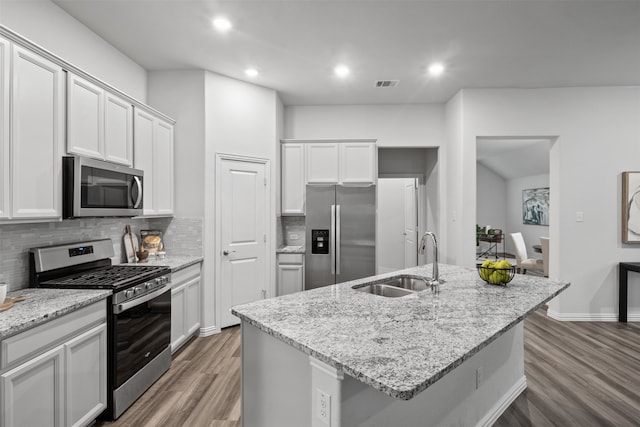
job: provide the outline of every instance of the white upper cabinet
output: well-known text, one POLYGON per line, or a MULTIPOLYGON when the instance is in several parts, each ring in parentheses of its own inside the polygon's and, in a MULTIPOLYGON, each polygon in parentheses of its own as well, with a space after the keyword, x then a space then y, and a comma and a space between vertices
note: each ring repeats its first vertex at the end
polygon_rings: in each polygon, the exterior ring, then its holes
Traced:
POLYGON ((67 86, 67 113, 68 117, 67 134, 67 153, 76 154, 110 161, 128 166, 132 165, 133 150, 132 145, 132 125, 133 109, 132 104, 94 84, 74 74, 69 72, 67 86))
POLYGON ((339 157, 340 161, 340 183, 345 184, 364 184, 375 183, 376 179, 376 145, 373 143, 351 142, 340 143, 340 153, 339 157))
POLYGON ((336 184, 339 183, 339 143, 322 142, 320 143, 307 143, 307 183, 311 184, 322 183, 336 184))
POLYGON ((65 129, 64 88, 64 73, 61 67, 54 63, 14 44, 12 48, 13 75, 12 80, 11 112, 12 136, 10 144, 11 162, 11 218, 61 218, 61 202, 62 196, 61 173, 63 145, 65 129))
POLYGON ((282 143, 281 148, 282 167, 281 174, 281 213, 284 215, 303 215, 305 211, 304 208, 306 188, 305 175, 305 145, 300 143, 282 143))
POLYGON ((133 108, 132 104, 113 94, 105 92, 104 115, 104 158, 105 160, 129 166, 133 166, 133 108))
POLYGON ((171 215, 173 211, 173 156, 174 134, 173 125, 143 110, 135 109, 134 118, 134 167, 144 171, 144 197, 143 201, 144 215, 171 215))
POLYGON ((70 153, 102 159, 104 155, 104 90, 97 86, 71 73, 68 73, 67 86, 67 151, 70 153))
POLYGON ((9 172, 10 168, 9 151, 9 142, 10 99, 9 95, 10 87, 10 41, 0 37, 0 218, 6 218, 9 214, 9 199, 10 195, 9 190, 10 177, 9 172))

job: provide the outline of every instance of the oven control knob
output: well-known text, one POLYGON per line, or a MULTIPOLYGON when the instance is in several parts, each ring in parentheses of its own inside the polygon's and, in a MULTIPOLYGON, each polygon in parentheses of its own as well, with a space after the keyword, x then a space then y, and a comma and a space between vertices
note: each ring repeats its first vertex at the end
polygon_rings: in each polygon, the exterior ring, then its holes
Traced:
POLYGON ((130 297, 134 296, 134 291, 133 289, 129 289, 124 292, 125 299, 126 298, 132 298, 130 297))
POLYGON ((134 295, 138 295, 137 294, 141 293, 142 290, 141 287, 136 286, 134 289, 134 295))
POLYGON ((151 282, 145 282, 145 284, 144 285, 146 290, 148 290, 152 288, 153 287, 153 283, 151 282))

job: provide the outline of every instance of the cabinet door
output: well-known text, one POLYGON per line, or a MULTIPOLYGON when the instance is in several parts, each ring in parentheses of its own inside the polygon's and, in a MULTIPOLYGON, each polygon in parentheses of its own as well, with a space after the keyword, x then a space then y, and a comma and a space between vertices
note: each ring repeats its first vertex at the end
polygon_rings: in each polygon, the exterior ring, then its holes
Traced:
POLYGON ((304 274, 303 265, 298 265, 278 264, 278 278, 277 282, 278 292, 278 296, 284 295, 296 292, 303 291, 303 286, 304 274))
POLYGON ((100 159, 104 159, 104 90, 76 75, 68 72, 67 85, 67 153, 76 154, 100 159))
POLYGON ((307 181, 309 184, 316 183, 330 183, 337 184, 339 180, 339 169, 338 165, 339 151, 339 143, 307 143, 307 181))
POLYGON ((153 145, 154 123, 154 117, 143 111, 135 109, 134 116, 134 167, 144 171, 144 187, 143 202, 144 214, 155 214, 153 208, 154 204, 153 193, 154 195, 153 162, 153 145))
POLYGON ((171 314, 171 352, 175 352, 186 339, 186 316, 185 312, 186 298, 186 287, 184 284, 172 289, 171 314))
POLYGON ((104 123, 104 154, 105 160, 129 166, 133 166, 133 106, 128 102, 113 94, 105 92, 104 123))
POLYGON ((282 170, 281 171, 281 207, 283 215, 300 215, 304 214, 304 206, 306 189, 305 174, 305 148, 304 144, 291 144, 287 143, 281 145, 282 170))
POLYGON ((12 170, 12 218, 53 218, 61 216, 61 162, 62 147, 65 126, 64 101, 64 72, 59 66, 26 50, 13 45, 12 120, 11 160, 12 170))
POLYGON ((345 184, 354 183, 375 183, 376 177, 376 145, 373 143, 342 143, 340 146, 340 182, 345 184))
POLYGON ((63 362, 64 352, 63 347, 59 346, 7 372, 0 377, 1 400, 0 405, 0 426, 37 426, 41 427, 52 426, 62 427, 64 423, 64 369, 63 362))
POLYGON ((107 356, 106 339, 107 329, 106 324, 101 324, 66 343, 65 347, 66 385, 66 425, 72 427, 87 425, 101 414, 107 404, 107 398, 106 394, 107 388, 107 356))
POLYGON ((153 163, 154 197, 154 213, 158 215, 167 215, 173 213, 173 160, 174 156, 173 147, 173 141, 174 131, 172 125, 156 118, 154 126, 153 151, 153 163))
POLYGON ((10 117, 9 112, 10 105, 9 101, 10 75, 10 41, 0 37, 0 218, 5 218, 9 216, 9 188, 10 182, 9 177, 9 167, 10 163, 9 156, 9 123, 10 117))
POLYGON ((189 336, 193 335, 200 327, 200 275, 187 283, 186 288, 186 335, 189 336))

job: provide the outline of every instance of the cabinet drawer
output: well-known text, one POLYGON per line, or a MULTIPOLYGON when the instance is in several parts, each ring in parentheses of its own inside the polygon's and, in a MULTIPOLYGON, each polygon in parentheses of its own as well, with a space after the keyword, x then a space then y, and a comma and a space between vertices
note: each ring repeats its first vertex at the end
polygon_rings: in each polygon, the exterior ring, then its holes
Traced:
POLYGON ((302 254, 278 254, 277 260, 278 264, 302 264, 304 255, 302 254))
POLYGON ((183 283, 186 281, 198 276, 201 274, 201 263, 199 262, 195 264, 179 270, 175 272, 172 272, 171 276, 172 288, 183 283))
POLYGON ((0 369, 4 369, 10 366, 37 355, 71 337, 98 324, 106 322, 106 299, 65 315, 46 323, 3 340, 1 346, 0 369))

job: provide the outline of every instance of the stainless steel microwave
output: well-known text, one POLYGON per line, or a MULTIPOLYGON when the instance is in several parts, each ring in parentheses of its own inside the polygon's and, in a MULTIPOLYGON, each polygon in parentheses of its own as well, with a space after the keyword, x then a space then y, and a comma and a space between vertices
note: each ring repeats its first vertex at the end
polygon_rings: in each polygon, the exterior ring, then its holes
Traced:
POLYGON ((104 161, 78 156, 63 157, 63 218, 92 217, 129 217, 143 214, 143 171, 104 161))

